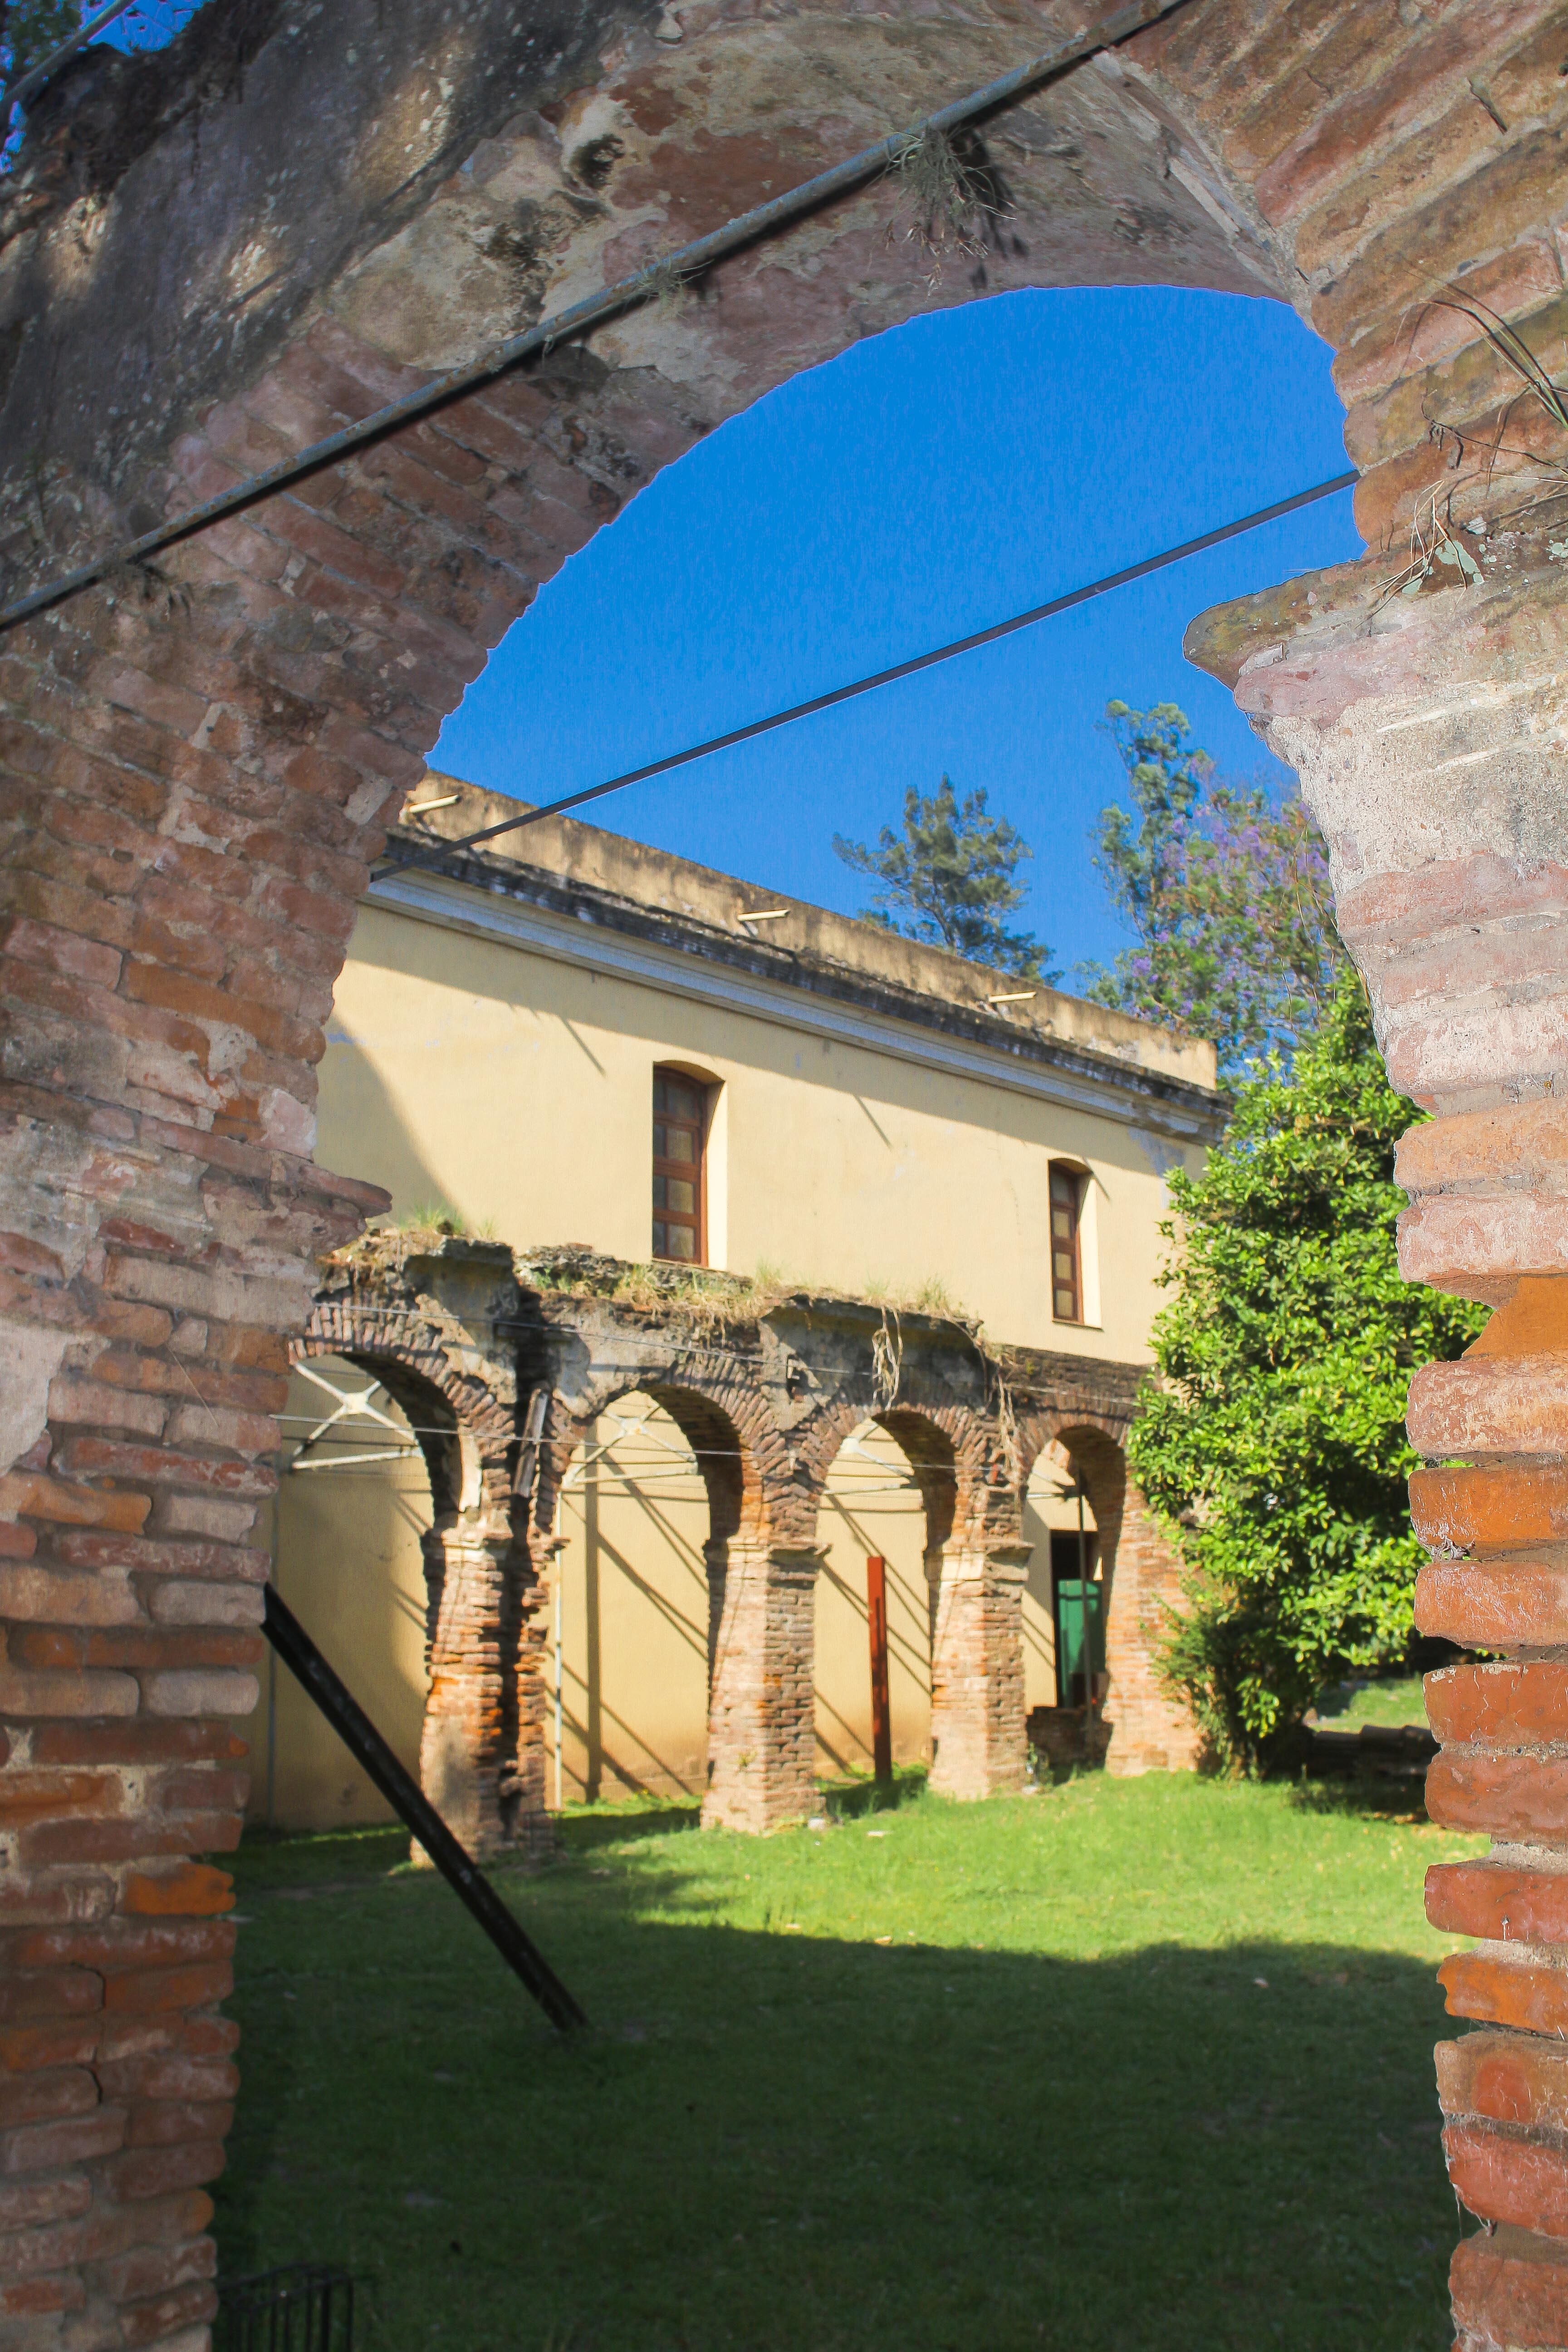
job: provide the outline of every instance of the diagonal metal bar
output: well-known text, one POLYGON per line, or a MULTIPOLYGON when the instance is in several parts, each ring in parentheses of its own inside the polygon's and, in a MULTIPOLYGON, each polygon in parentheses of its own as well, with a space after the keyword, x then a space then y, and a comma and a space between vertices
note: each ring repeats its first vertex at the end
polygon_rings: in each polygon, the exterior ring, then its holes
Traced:
POLYGON ((273 1587, 265 1588, 264 1629, 267 1638, 380 1791, 396 1811, 500 1954, 557 2028, 563 2032, 586 2025, 586 2016, 467 1851, 447 1826, 273 1587))

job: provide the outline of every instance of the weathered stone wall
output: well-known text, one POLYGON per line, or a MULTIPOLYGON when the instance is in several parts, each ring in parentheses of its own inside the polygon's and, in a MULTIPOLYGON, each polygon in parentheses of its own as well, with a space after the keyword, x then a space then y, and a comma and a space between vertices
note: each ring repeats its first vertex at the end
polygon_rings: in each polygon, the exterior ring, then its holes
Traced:
MULTIPOLYGON (((356 894, 447 711, 540 583, 660 466, 773 383, 920 308, 1016 285, 1145 280, 1276 291, 1334 345, 1373 558, 1212 633, 1334 835, 1336 886, 1403 1083, 1442 1113, 1414 1157, 1409 1265, 1502 1302, 1522 1275, 1558 1280, 1562 1143, 1549 1107, 1561 1057, 1554 509, 1508 510, 1553 485, 1565 438, 1548 404, 1529 400, 1460 295, 1505 311, 1549 369, 1564 365, 1564 9, 1554 0, 1190 0, 1163 22, 985 128, 984 259, 931 271, 888 183, 727 262, 698 287, 454 407, 3 640, 5 1043, 0 1163, 6 1390, 4 1964, 10 2012, 0 2316, 40 2344, 198 2343, 211 2300, 202 2226, 228 2094, 221 1888, 188 1858, 237 1834, 232 1754, 213 1719, 244 1695, 262 1564, 245 1541, 268 1478, 288 1335, 302 1326, 313 1255, 345 1234, 370 1197, 311 1170, 313 1069, 356 894), (1394 572, 1416 499, 1455 488, 1504 546, 1485 584, 1371 608, 1394 572)), ((0 550, 16 588, 370 410, 446 364, 982 80, 1099 9, 1010 0, 869 9, 725 0, 600 8, 533 0, 219 0, 163 63, 80 66, 41 109, 0 221, 0 550)), ((1554 1323, 1522 1316, 1493 1349, 1418 1392, 1420 1443, 1517 1475, 1519 1641, 1552 1624, 1554 1323)), ((1484 2212, 1496 2178, 1542 2179, 1558 2158, 1547 2106, 1457 2125, 1455 2168, 1484 2212)), ((1458 2274, 1468 2344, 1520 2341, 1531 2263, 1488 2244, 1458 2274)), ((1540 1724, 1515 1716, 1498 1754, 1537 1750, 1540 1724)), ((1545 2286, 1533 2341, 1564 2341, 1545 2286)))

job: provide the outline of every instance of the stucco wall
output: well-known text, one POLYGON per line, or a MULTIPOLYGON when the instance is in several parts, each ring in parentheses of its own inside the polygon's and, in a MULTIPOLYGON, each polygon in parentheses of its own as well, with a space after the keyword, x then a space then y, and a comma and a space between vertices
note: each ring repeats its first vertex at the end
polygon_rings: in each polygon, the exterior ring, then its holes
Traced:
POLYGON ((742 1274, 767 1265, 819 1286, 861 1295, 879 1283, 910 1293, 933 1277, 998 1340, 1136 1360, 1145 1358, 1167 1194, 1146 1146, 1123 1124, 785 1027, 374 907, 362 908, 339 988, 321 1079, 321 1148, 324 1158, 388 1188, 396 1215, 439 1203, 523 1246, 572 1240, 630 1260, 648 1255, 651 1070, 663 1058, 699 1065, 722 1085, 710 1172, 710 1257, 742 1274), (1081 1160, 1094 1174, 1085 1230, 1089 1312, 1099 1280, 1099 1328, 1054 1322, 1047 1275, 1047 1163, 1053 1153, 1081 1160))

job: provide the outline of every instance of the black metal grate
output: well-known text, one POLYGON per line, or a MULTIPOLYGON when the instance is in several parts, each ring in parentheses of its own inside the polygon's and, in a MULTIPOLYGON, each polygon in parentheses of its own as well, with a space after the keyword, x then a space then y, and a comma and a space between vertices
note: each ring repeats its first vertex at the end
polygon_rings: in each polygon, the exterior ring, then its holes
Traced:
POLYGON ((301 2263, 220 2283, 213 2338, 214 2352, 353 2352, 353 2283, 346 2273, 321 2264, 301 2263))

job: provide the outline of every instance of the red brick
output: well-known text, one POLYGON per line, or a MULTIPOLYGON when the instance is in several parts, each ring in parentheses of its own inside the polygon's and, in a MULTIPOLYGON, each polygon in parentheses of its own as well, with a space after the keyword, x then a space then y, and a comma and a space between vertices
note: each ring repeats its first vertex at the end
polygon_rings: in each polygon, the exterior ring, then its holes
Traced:
POLYGON ((1539 1661, 1525 1664, 1511 1664, 1454 1667, 1426 1676, 1425 1685, 1429 1723, 1440 1742, 1494 1741, 1515 1746, 1532 1746, 1568 1741, 1568 1664, 1539 1661))
POLYGON ((1417 1574, 1415 1601, 1415 1622, 1422 1633, 1452 1640, 1462 1646, 1489 1649, 1529 1643, 1543 1645, 1568 1641, 1568 1567, 1546 1559, 1507 1558, 1432 1562, 1417 1574))
POLYGON ((110 2011, 144 2011, 196 2007, 224 2000, 232 1990, 232 1971, 226 1962, 171 1969, 133 1970, 104 1977, 104 2005, 110 2011))
POLYGON ((97 2109, 100 2093, 92 2074, 83 2067, 33 2071, 9 2078, 0 2077, 0 2128, 81 2115, 97 2109))
POLYGON ((1568 1974, 1529 1959, 1508 1959, 1489 1952, 1453 1952, 1436 1973, 1448 1998, 1448 2013, 1456 2018, 1480 2018, 1490 2025, 1513 2025, 1535 2035, 1568 2033, 1568 1974))
POLYGON ((121 1901, 126 1911, 142 1916, 202 1915, 221 1913, 233 1907, 233 1881, 229 1874, 210 1865, 191 1864, 156 1874, 137 1873, 126 1881, 121 1901))
POLYGON ((1445 1748, 1429 1766, 1426 1782, 1426 1806, 1433 1819, 1453 1828, 1485 1830, 1499 1837, 1568 1836, 1568 1754, 1557 1753, 1547 1757, 1507 1755, 1477 1748, 1445 1748))
POLYGON ((160 2097, 137 2105, 131 2113, 126 2146, 138 2148, 183 2147, 194 2142, 222 2142, 233 2123, 233 2102, 199 2102, 160 2097))
POLYGON ((122 2340, 128 2347, 170 2341, 178 2328, 195 2328, 211 2318, 217 2306, 216 2290, 205 2283, 194 2283, 151 2298, 123 2306, 119 2319, 122 2340))
POLYGON ((1562 2247, 1505 2226, 1492 2233, 1476 2232, 1459 2242, 1449 2272, 1455 2322, 1485 2343, 1542 2347, 1568 2342, 1568 2258, 1562 2247))
POLYGON ((173 2189, 199 2186, 221 2174, 225 2161, 221 2140, 196 2141, 173 2148, 129 2151, 113 2158, 100 2168, 110 2194, 124 2203, 164 2195, 173 2189))
POLYGON ((1415 1530, 1430 1549, 1455 1551, 1510 1551, 1553 1541, 1568 1543, 1568 1470, 1544 1463, 1525 1468, 1489 1465, 1468 1467, 1420 1469, 1412 1475, 1409 1490, 1415 1530))
POLYGON ((125 2120, 123 2110, 103 2105, 89 2116, 28 2126, 0 2133, 0 2175, 11 2176, 53 2169, 112 2155, 122 2146, 125 2120))
POLYGON ((1465 2206, 1480 2219, 1509 2222, 1557 2238, 1568 2237, 1568 2158, 1560 2150, 1504 2137, 1496 2131, 1457 2124, 1445 2129, 1444 2141, 1450 2179, 1465 2206))
POLYGON ((246 1746, 225 1725, 170 1720, 150 1720, 145 1717, 108 1723, 56 1723, 39 1726, 32 1732, 32 1752, 37 1764, 155 1764, 203 1760, 235 1760, 247 1755, 246 1746))
POLYGON ((1425 1879, 1428 1921, 1438 1929, 1502 1941, 1568 1943, 1568 1876, 1552 1872, 1518 1869, 1496 1862, 1470 1861, 1430 1866, 1425 1879))

